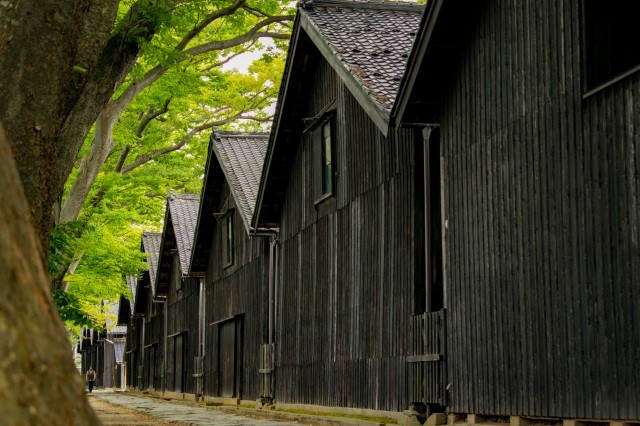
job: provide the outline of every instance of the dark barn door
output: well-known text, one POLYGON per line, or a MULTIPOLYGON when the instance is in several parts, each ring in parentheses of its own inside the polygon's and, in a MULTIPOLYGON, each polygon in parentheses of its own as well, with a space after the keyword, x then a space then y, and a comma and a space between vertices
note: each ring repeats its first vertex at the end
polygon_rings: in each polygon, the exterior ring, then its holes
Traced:
POLYGON ((235 319, 223 323, 219 325, 219 371, 219 382, 220 396, 227 397, 241 397, 241 380, 242 354, 243 350, 242 343, 242 319, 235 319))
POLYGON ((156 356, 157 347, 158 346, 154 345, 149 348, 148 364, 148 368, 147 370, 149 375, 147 383, 149 388, 155 388, 156 363, 157 355, 156 356))
POLYGON ((446 351, 445 338, 445 310, 438 311, 412 316, 412 337, 411 354, 407 360, 411 364, 410 371, 412 375, 410 394, 414 403, 424 403, 428 409, 429 413, 442 411, 442 407, 447 406, 446 391, 446 374, 445 355, 446 351))
POLYGON ((137 359, 136 352, 134 349, 129 355, 128 363, 127 368, 127 386, 132 388, 136 386, 137 372, 138 368, 137 367, 137 359))
POLYGON ((174 372, 175 376, 174 389, 175 392, 184 392, 184 362, 185 336, 183 333, 175 337, 174 346, 174 372))
POLYGON ((220 326, 219 351, 220 358, 219 363, 220 367, 219 371, 220 377, 220 395, 224 397, 233 397, 235 389, 235 367, 234 363, 235 359, 235 322, 230 321, 220 326))

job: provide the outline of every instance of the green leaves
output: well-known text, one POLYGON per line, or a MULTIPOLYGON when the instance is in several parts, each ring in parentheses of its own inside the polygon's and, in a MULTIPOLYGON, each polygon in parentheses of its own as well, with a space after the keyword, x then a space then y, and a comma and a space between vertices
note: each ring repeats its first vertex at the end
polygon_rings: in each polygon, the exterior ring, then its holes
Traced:
POLYGON ((58 289, 54 289, 52 293, 54 302, 63 321, 68 324, 78 327, 91 327, 92 323, 88 314, 84 312, 80 299, 76 296, 58 289))
MULTIPOLYGON (((143 230, 162 231, 166 198, 169 191, 200 194, 209 137, 213 127, 229 130, 266 131, 284 66, 285 39, 266 43, 255 34, 256 30, 286 37, 292 11, 288 2, 277 0, 242 1, 228 0, 205 2, 198 0, 122 0, 114 33, 126 43, 137 42, 141 49, 135 66, 117 90, 110 104, 117 113, 112 117, 115 124, 103 140, 114 141, 114 146, 84 201, 78 221, 58 225, 52 240, 50 270, 55 282, 66 282, 68 290, 65 297, 58 296, 61 313, 74 324, 87 318, 97 327, 102 321, 101 311, 97 307, 103 299, 117 300, 120 293, 127 294, 123 276, 140 274, 147 266, 140 252, 140 238, 143 230), (246 57, 249 51, 254 60, 246 73, 235 70, 234 63, 239 56, 246 57)), ((74 179, 84 179, 79 161, 67 184, 69 189, 74 179)), ((93 130, 88 136, 80 155, 87 155, 94 140, 93 130)), ((102 113, 109 114, 108 106, 102 113)))

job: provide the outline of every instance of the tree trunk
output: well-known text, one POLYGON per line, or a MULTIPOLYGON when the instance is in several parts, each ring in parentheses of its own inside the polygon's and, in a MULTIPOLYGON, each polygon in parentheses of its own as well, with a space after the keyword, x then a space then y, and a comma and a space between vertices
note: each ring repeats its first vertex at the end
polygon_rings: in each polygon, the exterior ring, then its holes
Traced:
POLYGON ((29 202, 31 218, 43 245, 35 252, 43 254, 52 228, 51 207, 58 198, 62 188, 56 189, 54 182, 63 180, 50 165, 54 163, 57 135, 73 102, 74 86, 73 67, 84 19, 84 9, 90 2, 81 0, 61 2, 54 0, 31 1, 27 2, 14 0, 0 3, 0 38, 3 42, 0 47, 0 118, 11 138, 11 149, 19 168, 23 188, 29 202))
POLYGON ((45 259, 50 235, 56 220, 53 207, 59 204, 65 184, 88 130, 121 81, 134 64, 139 52, 141 39, 150 40, 159 24, 152 9, 169 9, 173 2, 169 0, 140 0, 132 6, 123 23, 107 38, 114 23, 119 0, 37 0, 29 1, 7 0, 0 2, 0 78, 0 120, 4 123, 29 205, 34 228, 41 241, 40 252, 45 259), (133 30, 143 34, 140 38, 129 36, 133 30))
POLYGON ((112 129, 119 115, 113 115, 111 105, 109 103, 100 114, 96 122, 95 134, 88 155, 82 158, 80 165, 80 172, 74 181, 60 213, 60 222, 66 222, 76 220, 78 217, 83 204, 94 182, 104 163, 114 147, 115 143, 112 137, 112 129))
POLYGON ((99 423, 84 396, 83 383, 72 362, 71 347, 50 295, 48 281, 40 256, 34 255, 38 250, 39 242, 33 229, 24 219, 28 212, 28 208, 17 170, 0 126, 0 158, 4 159, 0 170, 0 270, 2 274, 0 284, 0 386, 0 406, 2 410, 2 423, 9 425, 83 425, 99 423))

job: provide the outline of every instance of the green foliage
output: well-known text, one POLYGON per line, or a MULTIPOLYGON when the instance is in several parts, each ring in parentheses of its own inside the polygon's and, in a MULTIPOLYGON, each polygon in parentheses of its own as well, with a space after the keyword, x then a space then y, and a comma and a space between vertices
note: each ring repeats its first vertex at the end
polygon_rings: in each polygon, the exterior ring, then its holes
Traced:
MULTIPOLYGON (((196 36, 181 50, 175 48, 195 26, 214 11, 232 5, 232 0, 205 2, 198 0, 121 0, 117 24, 112 32, 125 40, 140 43, 141 52, 135 66, 115 94, 114 99, 121 95, 131 83, 158 67, 166 67, 164 74, 130 102, 112 130, 115 148, 103 167, 87 198, 78 221, 58 225, 52 237, 50 273, 54 277, 63 275, 69 287, 66 293, 56 292, 54 296, 62 317, 70 325, 88 325, 98 329, 104 322, 102 300, 117 300, 120 294, 129 295, 123 278, 127 275, 140 275, 146 268, 146 261, 140 253, 140 239, 143 230, 162 231, 167 196, 170 191, 200 194, 209 138, 212 128, 207 124, 218 121, 223 130, 264 131, 275 100, 284 66, 286 40, 276 40, 272 43, 255 41, 223 50, 214 50, 195 56, 184 53, 189 48, 218 40, 228 40, 243 34, 265 17, 258 10, 271 15, 292 14, 290 3, 278 0, 248 0, 249 9, 239 9, 231 15, 215 21, 196 36), (255 60, 245 74, 222 64, 236 55, 253 51, 255 60), (127 169, 134 161, 182 142, 179 147, 131 169, 127 169), (139 132, 143 117, 150 111, 159 111, 169 99, 168 111, 153 119, 139 132), (113 171, 124 149, 128 150, 123 173, 113 171), (151 27, 155 32, 153 38, 148 41, 148 31, 151 27), (74 260, 78 261, 75 270, 67 268, 74 260), (191 137, 188 132, 202 128, 191 137), (233 119, 240 116, 254 119, 233 119)), ((263 31, 288 32, 288 27, 274 23, 263 31)), ((93 129, 79 155, 87 155, 93 138, 93 129)), ((79 160, 66 186, 68 190, 78 175, 79 160)))
POLYGON ((79 298, 72 294, 56 289, 54 289, 52 293, 53 299, 60 315, 62 319, 65 323, 80 327, 84 326, 91 327, 91 321, 89 315, 83 311, 82 304, 79 298))

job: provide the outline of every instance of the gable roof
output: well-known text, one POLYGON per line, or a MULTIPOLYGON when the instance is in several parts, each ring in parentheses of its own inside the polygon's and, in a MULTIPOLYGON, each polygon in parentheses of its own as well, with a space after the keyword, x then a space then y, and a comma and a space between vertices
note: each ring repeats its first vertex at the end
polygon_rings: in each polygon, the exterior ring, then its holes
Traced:
POLYGON ((135 306, 136 290, 137 292, 138 280, 135 275, 125 275, 125 281, 128 289, 129 289, 131 296, 122 294, 120 296, 118 315, 118 325, 128 325, 129 318, 132 314, 132 310, 135 306))
POLYGON ((383 132, 387 131, 389 112, 393 104, 420 21, 424 7, 409 3, 373 2, 356 2, 323 0, 301 2, 300 24, 326 59, 332 66, 365 110, 369 112, 373 119, 383 132))
POLYGON ((288 186, 288 181, 298 142, 297 137, 304 129, 302 112, 298 105, 298 100, 307 96, 308 85, 312 83, 314 77, 310 71, 319 58, 326 60, 355 99, 384 135, 388 134, 390 114, 424 7, 418 4, 377 1, 353 1, 320 0, 300 2, 294 25, 291 41, 277 103, 274 123, 270 137, 252 225, 252 228, 277 227, 279 210, 288 186))
POLYGON ((422 126, 438 122, 438 111, 444 100, 449 81, 452 76, 462 42, 472 27, 472 21, 482 14, 482 8, 486 7, 486 2, 461 2, 438 0, 429 0, 418 29, 417 36, 409 57, 407 68, 399 87, 397 100, 392 108, 390 122, 395 125, 411 126, 416 125, 422 126))
MULTIPOLYGON (((138 282, 138 278, 134 275, 126 275, 125 279, 126 281, 127 287, 131 293, 131 297, 130 302, 131 300, 132 305, 135 304, 136 290, 137 290, 138 282)), ((125 298, 129 299, 128 297, 125 298)))
POLYGON ((253 214, 267 147, 268 134, 262 133, 249 134, 245 133, 223 132, 217 132, 212 135, 211 141, 213 150, 222 169, 241 214, 247 233, 250 229, 250 224, 253 214))
POLYGON ((262 133, 249 133, 214 131, 211 135, 199 210, 189 274, 200 275, 205 273, 211 245, 211 236, 217 223, 214 216, 221 203, 225 181, 227 182, 243 220, 247 233, 251 231, 250 225, 254 212, 259 185, 267 146, 268 134, 262 133))
POLYGON ((141 251, 146 254, 150 284, 152 292, 152 295, 155 295, 156 277, 162 234, 159 233, 143 231, 141 243, 141 251))
POLYGON ((126 324, 122 324, 119 322, 120 306, 120 301, 115 303, 109 303, 107 306, 107 311, 109 315, 106 321, 106 329, 107 333, 127 333, 127 328, 126 324))
POLYGON ((199 196, 191 194, 180 194, 170 193, 167 198, 167 206, 165 216, 165 225, 163 230, 157 272, 156 295, 166 294, 169 284, 171 269, 173 265, 173 250, 177 250, 182 275, 187 275, 190 261, 199 206, 199 196))

